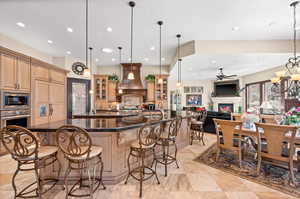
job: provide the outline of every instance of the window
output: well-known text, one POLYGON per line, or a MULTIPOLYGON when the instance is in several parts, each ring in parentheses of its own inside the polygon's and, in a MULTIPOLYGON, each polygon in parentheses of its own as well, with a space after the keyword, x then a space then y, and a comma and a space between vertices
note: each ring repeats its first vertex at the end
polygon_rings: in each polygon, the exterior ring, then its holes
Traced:
POLYGON ((249 84, 246 84, 246 105, 247 109, 253 107, 257 107, 261 105, 263 101, 268 101, 273 100, 274 97, 271 90, 272 84, 270 81, 264 81, 260 82, 257 82, 249 84))

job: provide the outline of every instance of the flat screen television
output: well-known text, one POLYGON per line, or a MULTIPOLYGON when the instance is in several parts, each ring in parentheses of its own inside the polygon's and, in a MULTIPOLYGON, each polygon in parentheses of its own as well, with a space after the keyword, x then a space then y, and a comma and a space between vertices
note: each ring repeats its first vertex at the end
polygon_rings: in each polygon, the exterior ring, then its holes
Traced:
POLYGON ((186 105, 189 106, 201 106, 202 104, 202 95, 197 95, 187 94, 186 97, 186 105))
POLYGON ((215 97, 227 97, 236 96, 239 90, 239 80, 235 80, 231 81, 217 82, 214 83, 215 97))

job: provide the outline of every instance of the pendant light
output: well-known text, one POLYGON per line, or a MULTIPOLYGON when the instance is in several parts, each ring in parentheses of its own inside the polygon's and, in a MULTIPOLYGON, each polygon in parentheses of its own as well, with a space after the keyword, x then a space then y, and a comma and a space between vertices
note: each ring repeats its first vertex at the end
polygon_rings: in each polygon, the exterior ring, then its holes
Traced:
MULTIPOLYGON (((121 55, 122 47, 119 46, 118 48, 119 52, 119 57, 120 71, 120 81, 122 78, 122 70, 121 61, 121 57, 122 53, 121 55)), ((119 94, 122 94, 123 92, 122 88, 121 90, 120 88, 118 91, 119 94)))
POLYGON ((159 26, 159 59, 160 71, 160 75, 158 80, 158 84, 163 84, 162 71, 162 62, 161 58, 162 60, 161 45, 161 35, 162 29, 161 29, 162 27, 161 26, 163 25, 163 21, 158 21, 157 23, 159 26))
POLYGON ((176 36, 178 40, 177 56, 178 60, 177 59, 178 63, 178 70, 177 85, 176 83, 177 87, 179 87, 181 86, 181 63, 182 59, 180 57, 180 40, 181 36, 182 35, 178 34, 176 36))
POLYGON ((135 5, 135 2, 131 1, 130 0, 129 5, 131 8, 131 47, 130 56, 131 66, 131 70, 128 75, 128 79, 130 80, 134 80, 135 79, 133 71, 133 54, 132 56, 133 52, 133 9, 135 5))
POLYGON ((296 13, 296 8, 299 3, 299 1, 295 1, 289 5, 293 8, 293 57, 290 57, 285 65, 285 69, 283 71, 279 71, 275 73, 276 77, 272 78, 271 81, 273 84, 272 88, 271 88, 273 93, 277 94, 279 96, 283 96, 285 92, 286 93, 287 93, 288 98, 298 98, 300 101, 300 58, 297 54, 297 42, 296 38, 297 34, 296 13), (279 86, 284 85, 285 85, 285 81, 289 82, 291 82, 287 84, 287 88, 283 89, 279 86))

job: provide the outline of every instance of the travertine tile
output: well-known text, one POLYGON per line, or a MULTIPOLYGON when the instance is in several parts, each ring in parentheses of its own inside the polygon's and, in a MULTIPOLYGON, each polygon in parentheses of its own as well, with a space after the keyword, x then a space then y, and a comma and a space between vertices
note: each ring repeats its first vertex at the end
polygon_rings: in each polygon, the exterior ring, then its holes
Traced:
POLYGON ((218 185, 214 179, 209 175, 203 173, 201 174, 187 174, 187 176, 189 180, 194 191, 206 192, 209 191, 222 191, 222 190, 218 185))
POLYGON ((257 195, 255 193, 251 192, 225 192, 225 193, 227 197, 227 198, 232 199, 259 199, 257 195))

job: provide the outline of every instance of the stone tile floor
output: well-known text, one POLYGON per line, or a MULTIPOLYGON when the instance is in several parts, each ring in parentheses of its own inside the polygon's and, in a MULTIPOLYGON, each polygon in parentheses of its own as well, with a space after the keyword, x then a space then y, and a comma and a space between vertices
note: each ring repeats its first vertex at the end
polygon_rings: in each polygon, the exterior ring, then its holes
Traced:
MULTIPOLYGON (((158 167, 158 173, 161 184, 157 184, 154 178, 144 183, 143 192, 143 198, 146 199, 229 199, 292 199, 293 197, 272 189, 240 178, 215 169, 194 161, 193 160, 216 141, 216 137, 208 133, 205 138, 206 142, 206 147, 196 142, 191 146, 188 146, 179 151, 178 158, 180 167, 178 170, 174 164, 170 167, 168 177, 164 177, 163 167, 158 167)), ((105 199, 137 199, 139 194, 139 189, 138 182, 130 178, 128 184, 120 183, 116 185, 109 185, 106 190, 100 190, 95 193, 94 198, 105 199)), ((4 199, 13 198, 13 191, 11 185, 11 177, 16 166, 14 159, 13 161, 8 155, 0 158, 0 199, 4 199)), ((46 194, 43 198, 60 199, 65 197, 65 192, 61 190, 61 186, 58 186, 46 194)), ((18 180, 20 186, 33 176, 31 173, 26 175, 22 175, 18 180)))

